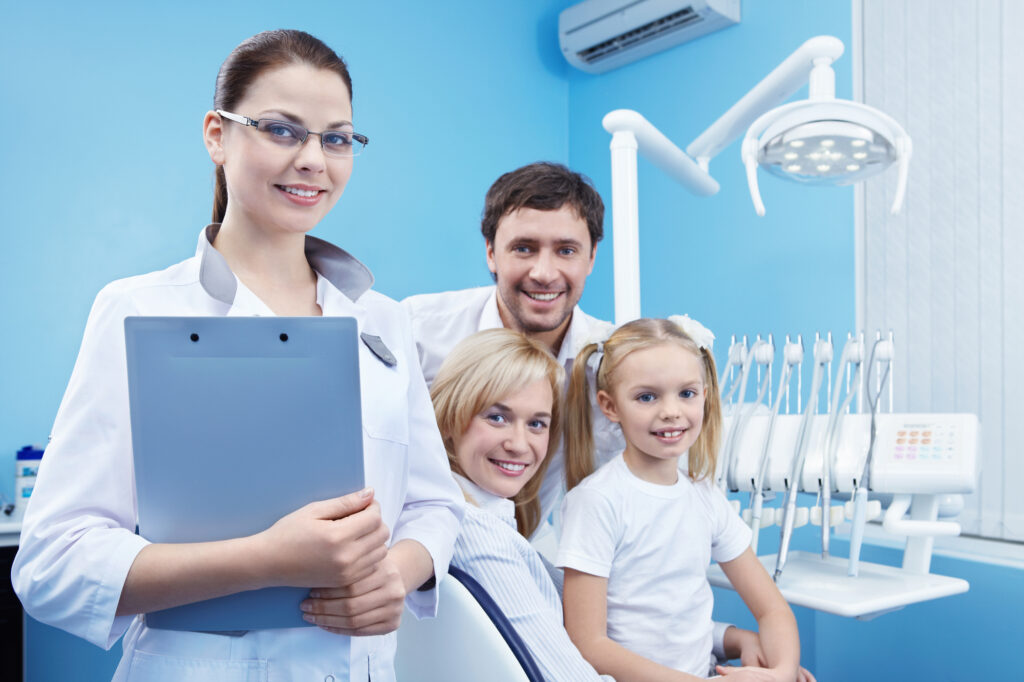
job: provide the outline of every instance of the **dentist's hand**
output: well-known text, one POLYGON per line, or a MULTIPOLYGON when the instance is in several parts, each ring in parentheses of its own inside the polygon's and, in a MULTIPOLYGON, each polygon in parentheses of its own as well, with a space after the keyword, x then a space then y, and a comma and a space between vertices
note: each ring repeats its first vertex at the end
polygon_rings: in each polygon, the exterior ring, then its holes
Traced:
POLYGON ((388 556, 376 566, 368 576, 350 585, 337 588, 321 588, 312 590, 309 599, 302 602, 303 618, 330 632, 352 636, 360 636, 386 634, 399 628, 407 590, 396 563, 388 556))
POLYGON ((357 584, 373 575, 387 555, 388 529, 382 520, 378 503, 373 500, 373 490, 368 488, 342 497, 311 503, 282 518, 267 530, 254 536, 257 543, 260 563, 267 574, 267 584, 306 587, 339 587, 357 584))

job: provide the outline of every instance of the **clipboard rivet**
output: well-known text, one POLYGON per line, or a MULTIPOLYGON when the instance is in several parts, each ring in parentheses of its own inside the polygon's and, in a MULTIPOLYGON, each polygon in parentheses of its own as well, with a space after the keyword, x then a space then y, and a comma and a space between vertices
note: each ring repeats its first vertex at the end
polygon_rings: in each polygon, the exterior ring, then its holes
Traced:
POLYGON ((288 334, 284 333, 281 333, 279 339, 283 342, 289 341, 288 340, 288 334))
POLYGON ((197 342, 199 339, 199 335, 196 333, 192 333, 190 336, 190 340, 193 342, 197 342))

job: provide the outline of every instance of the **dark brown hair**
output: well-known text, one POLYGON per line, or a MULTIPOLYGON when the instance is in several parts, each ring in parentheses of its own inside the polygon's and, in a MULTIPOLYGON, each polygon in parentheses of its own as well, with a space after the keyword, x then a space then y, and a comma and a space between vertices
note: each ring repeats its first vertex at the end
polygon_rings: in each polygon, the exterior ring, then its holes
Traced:
POLYGON ((564 165, 550 162, 537 162, 504 174, 496 180, 487 192, 481 226, 481 232, 488 243, 493 244, 500 219, 521 208, 529 208, 546 211, 559 209, 567 204, 586 222, 590 237, 592 251, 603 237, 604 203, 588 178, 571 170, 564 165))
MULTIPOLYGON (((346 85, 351 99, 352 92, 351 78, 345 61, 329 47, 314 36, 298 30, 271 30, 254 35, 237 46, 222 64, 217 77, 214 98, 214 108, 233 112, 234 108, 244 97, 251 84, 265 71, 294 63, 304 63, 318 69, 330 70, 338 74, 346 85)), ((212 222, 221 222, 225 215, 228 199, 223 167, 217 166, 216 173, 212 222)))

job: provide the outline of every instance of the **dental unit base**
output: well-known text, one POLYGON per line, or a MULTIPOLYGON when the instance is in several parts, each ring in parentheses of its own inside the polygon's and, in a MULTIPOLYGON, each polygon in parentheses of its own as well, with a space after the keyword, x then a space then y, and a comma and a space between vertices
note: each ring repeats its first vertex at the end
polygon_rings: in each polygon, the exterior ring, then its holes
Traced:
MULTIPOLYGON (((849 576, 847 557, 824 557, 812 552, 790 551, 777 585, 789 603, 843 616, 866 619, 922 601, 966 592, 970 585, 962 579, 929 574, 933 541, 935 535, 959 535, 959 523, 938 520, 941 495, 964 494, 974 491, 978 473, 979 423, 974 414, 914 414, 884 413, 876 414, 876 436, 869 468, 870 495, 874 497, 867 510, 868 518, 883 516, 877 497, 891 498, 880 527, 887 533, 908 538, 901 568, 860 561, 857 576, 849 576)), ((823 468, 823 453, 827 451, 827 414, 812 416, 807 457, 799 481, 789 481, 801 417, 795 414, 775 416, 763 483, 764 490, 782 495, 795 483, 797 490, 817 495, 823 468)), ((835 457, 831 464, 831 492, 835 498, 849 498, 857 488, 870 444, 871 414, 845 414, 837 426, 835 457)), ((758 414, 749 418, 733 449, 734 472, 728 479, 728 490, 745 492, 754 491, 770 420, 768 415, 758 414)), ((853 518, 853 502, 830 507, 829 527, 853 518)), ((782 522, 782 509, 766 507, 758 525, 763 529, 782 522)), ((719 566, 709 568, 709 580, 715 586, 730 587, 719 566)), ((797 526, 821 521, 817 507, 797 516, 797 526)), ((770 575, 777 565, 777 554, 759 556, 770 575)))

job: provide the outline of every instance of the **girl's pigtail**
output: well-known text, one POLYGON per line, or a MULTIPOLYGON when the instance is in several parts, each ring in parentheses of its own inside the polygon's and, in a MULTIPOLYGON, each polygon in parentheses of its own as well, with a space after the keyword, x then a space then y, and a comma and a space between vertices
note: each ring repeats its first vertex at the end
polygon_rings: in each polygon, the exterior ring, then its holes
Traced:
POLYGON ((701 348, 700 352, 705 370, 705 382, 706 394, 701 432, 691 449, 688 467, 690 478, 694 480, 713 476, 716 469, 721 439, 722 413, 715 362, 712 353, 706 348, 701 348))
POLYGON ((595 470, 592 410, 590 402, 590 388, 587 373, 588 361, 597 349, 597 344, 591 343, 584 347, 574 361, 566 401, 566 417, 563 422, 565 437, 565 473, 567 490, 571 490, 595 470))

